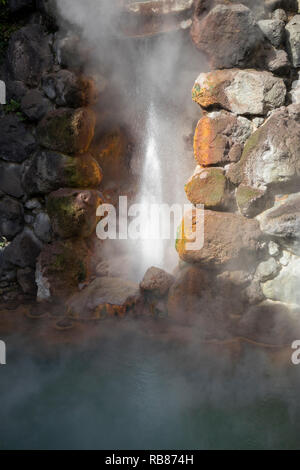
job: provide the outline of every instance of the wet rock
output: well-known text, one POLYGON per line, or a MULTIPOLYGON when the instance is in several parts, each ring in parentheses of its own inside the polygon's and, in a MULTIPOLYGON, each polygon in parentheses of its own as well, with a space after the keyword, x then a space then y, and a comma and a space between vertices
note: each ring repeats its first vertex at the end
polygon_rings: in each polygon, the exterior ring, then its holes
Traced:
POLYGON ((0 235, 5 237, 7 240, 11 240, 23 229, 24 223, 24 213, 22 204, 8 196, 6 196, 0 199, 0 235))
POLYGON ((44 213, 45 212, 41 212, 36 216, 33 227, 34 231, 34 232, 39 239, 46 243, 50 242, 52 237, 51 224, 48 214, 44 213))
POLYGON ((263 211, 264 211, 268 203, 268 196, 266 190, 257 189, 252 187, 241 184, 236 191, 236 200, 238 208, 241 214, 246 217, 254 217, 263 211))
POLYGON ((42 247, 42 244, 37 238, 34 234, 29 228, 25 227, 25 229, 18 235, 12 241, 5 250, 3 255, 6 262, 10 265, 17 266, 21 268, 29 267, 34 267, 42 247))
POLYGON ((195 172, 188 182, 185 186, 185 190, 187 197, 193 205, 202 204, 209 209, 216 209, 224 207, 228 204, 227 182, 226 177, 222 168, 203 168, 198 166, 195 172))
POLYGON ((33 152, 36 147, 36 143, 32 135, 27 130, 24 124, 14 115, 6 115, 0 119, 0 126, 1 130, 0 135, 0 158, 7 161, 18 163, 23 162, 33 152))
POLYGON ((0 191, 2 191, 10 196, 14 197, 19 198, 23 196, 24 192, 21 182, 22 166, 19 164, 12 163, 0 161, 0 191))
POLYGON ((261 30, 264 35, 273 46, 278 48, 283 42, 284 41, 285 33, 285 22, 277 19, 267 19, 265 20, 259 20, 258 24, 261 30))
POLYGON ((26 268, 22 269, 18 269, 17 272, 17 279, 22 289, 23 293, 35 296, 37 291, 37 286, 35 280, 35 270, 31 268, 26 268))
POLYGON ((49 37, 46 36, 42 27, 35 24, 31 24, 20 29, 12 35, 9 44, 7 56, 7 64, 12 80, 22 81, 27 85, 31 87, 37 86, 39 84, 42 74, 50 69, 53 62, 53 60, 49 44, 49 37))
POLYGON ((78 290, 78 285, 88 280, 90 273, 90 259, 91 255, 87 246, 84 240, 72 239, 50 243, 44 246, 37 261, 36 278, 36 282, 38 286, 38 294, 37 296, 39 300, 46 300, 50 298, 64 298, 78 290))
POLYGON ((170 288, 174 281, 174 277, 168 273, 161 269, 156 267, 150 267, 147 271, 140 285, 141 290, 146 293, 150 294, 158 298, 163 297, 167 294, 170 288))
POLYGON ((256 271, 255 276, 260 282, 265 282, 269 280, 274 279, 278 273, 280 271, 281 267, 272 256, 268 260, 263 262, 259 264, 256 271))
POLYGON ((57 105, 61 106, 77 108, 87 106, 95 102, 97 95, 96 88, 93 80, 86 77, 79 76, 68 70, 61 70, 58 72, 45 75, 42 80, 42 86, 43 90, 50 100, 54 100, 57 105))
POLYGON ((79 153, 83 153, 87 151, 94 135, 95 123, 96 119, 93 111, 87 108, 80 108, 76 110, 70 109, 61 109, 48 113, 40 123, 37 129, 37 134, 39 142, 41 145, 51 150, 55 150, 64 153, 70 154, 79 153))
POLYGON ((26 115, 29 120, 33 121, 37 121, 41 119, 51 110, 52 106, 48 99, 38 90, 30 90, 23 98, 21 102, 21 108, 22 112, 26 115))
POLYGON ((198 164, 204 166, 221 164, 233 162, 237 162, 241 157, 244 144, 255 128, 251 121, 243 117, 237 116, 225 111, 209 113, 198 122, 195 133, 194 142, 194 153, 198 164))
POLYGON ((87 153, 82 155, 70 156, 55 152, 49 151, 42 151, 35 154, 31 160, 24 166, 23 185, 28 195, 39 194, 45 194, 54 191, 63 187, 76 188, 98 188, 102 180, 102 172, 97 162, 93 159, 91 155, 87 153))
POLYGON ((253 13, 243 5, 239 4, 237 5, 218 5, 209 12, 204 18, 200 19, 195 16, 191 30, 192 39, 198 49, 206 54, 209 57, 211 68, 228 68, 249 66, 254 54, 263 41, 263 36, 255 20, 253 13))
POLYGON ((191 211, 183 221, 181 226, 182 238, 179 230, 176 248, 181 259, 189 263, 198 263, 205 267, 233 266, 237 269, 241 269, 246 266, 252 265, 259 258, 263 251, 262 238, 262 232, 260 231, 258 221, 251 219, 247 219, 236 213, 229 213, 206 210, 204 213, 204 224, 202 211, 191 211), (197 237, 198 243, 194 244, 197 237), (189 222, 192 217, 192 224, 189 222))
POLYGON ((128 311, 133 309, 134 305, 139 301, 140 295, 139 285, 132 282, 118 278, 111 278, 101 277, 96 279, 80 293, 74 295, 68 302, 68 306, 73 315, 85 318, 92 317, 96 319, 100 319, 107 316, 124 316, 128 311))
POLYGON ((47 211, 49 215, 53 232, 58 236, 62 238, 79 237, 88 237, 95 231, 97 222, 96 211, 101 202, 98 192, 93 190, 83 190, 61 189, 50 194, 47 200, 47 211))
POLYGON ((268 281, 262 284, 262 289, 265 296, 269 299, 289 304, 294 304, 300 306, 300 293, 299 289, 300 269, 300 258, 294 256, 292 260, 286 267, 283 267, 278 276, 274 279, 268 281))
POLYGON ((286 26, 287 45, 291 58, 293 65, 295 68, 300 66, 300 15, 295 15, 289 22, 286 26))
POLYGON ((227 174, 228 178, 235 184, 242 183, 257 189, 263 189, 273 187, 279 187, 284 190, 285 187, 291 188, 291 184, 295 183, 299 180, 300 172, 300 163, 298 152, 300 141, 300 105, 292 105, 274 113, 247 141, 245 145, 241 160, 230 168, 227 174))
POLYGON ((269 111, 281 106, 285 103, 286 89, 285 85, 282 79, 274 76, 269 72, 264 71, 231 69, 233 70, 217 70, 207 73, 201 73, 197 79, 194 86, 192 95, 194 101, 204 108, 208 108, 214 106, 220 106, 234 113, 244 115, 265 115, 269 111))
POLYGON ((262 213, 258 218, 260 225, 262 231, 275 238, 279 244, 288 250, 300 256, 300 193, 296 193, 285 197, 278 201, 274 207, 262 213))

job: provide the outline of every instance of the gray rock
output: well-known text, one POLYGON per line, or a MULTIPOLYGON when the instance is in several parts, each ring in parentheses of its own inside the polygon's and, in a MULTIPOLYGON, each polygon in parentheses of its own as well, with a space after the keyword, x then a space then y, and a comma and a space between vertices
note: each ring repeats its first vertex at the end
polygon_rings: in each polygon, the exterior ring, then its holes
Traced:
POLYGON ((34 234, 29 228, 25 227, 25 229, 18 235, 14 239, 10 244, 5 250, 3 255, 6 263, 10 265, 15 266, 22 268, 29 267, 34 267, 38 256, 42 248, 42 244, 37 238, 34 234))
POLYGON ((9 195, 13 197, 19 198, 23 196, 24 192, 21 182, 22 165, 18 164, 0 161, 0 190, 9 195))
POLYGON ((274 279, 266 282, 262 284, 262 288, 264 293, 267 298, 276 301, 282 302, 288 304, 294 304, 300 306, 300 291, 299 287, 300 271, 300 258, 294 257, 290 263, 285 268, 284 266, 278 276, 274 279))
POLYGON ((7 101, 8 103, 12 100, 14 100, 18 102, 23 98, 28 91, 28 89, 22 81, 18 81, 8 80, 6 84, 7 97, 7 101))
POLYGON ((300 256, 300 193, 296 193, 288 196, 279 202, 272 208, 262 213, 258 218, 260 225, 262 231, 273 237, 275 237, 279 244, 288 250, 300 256))
POLYGON ((23 113, 27 116, 29 120, 34 121, 38 121, 44 117, 52 108, 52 106, 50 102, 40 91, 36 90, 30 90, 23 98, 21 102, 21 109, 23 113))
POLYGON ((276 9, 272 14, 272 18, 278 20, 282 21, 286 23, 287 21, 287 15, 285 11, 286 10, 280 9, 276 9))
POLYGON ((295 15, 289 22, 286 26, 287 45, 291 58, 294 67, 300 67, 300 15, 295 15))
POLYGON ((89 82, 86 80, 80 79, 77 75, 70 71, 66 70, 60 70, 59 72, 46 75, 42 80, 42 87, 48 98, 54 100, 58 106, 64 106, 77 108, 87 105, 89 100, 89 82))
POLYGON ((34 198, 29 200, 25 202, 25 208, 29 210, 41 209, 42 206, 38 199, 34 198))
POLYGON ((268 19, 266 20, 260 20, 258 23, 259 26, 264 35, 274 47, 279 47, 282 43, 284 39, 285 35, 285 24, 283 21, 275 19, 268 19))
POLYGON ((276 276, 280 270, 280 266, 272 256, 268 260, 263 262, 259 264, 256 271, 255 276, 260 282, 264 282, 272 279, 276 277, 276 276))
POLYGON ((156 267, 150 267, 147 271, 140 285, 141 290, 145 292, 153 295, 157 297, 161 297, 165 296, 168 292, 171 286, 175 280, 173 276, 161 269, 156 267))
POLYGON ((6 196, 0 200, 0 235, 5 237, 6 239, 11 240, 23 229, 24 223, 24 219, 23 206, 19 202, 14 199, 10 197, 6 196))
POLYGON ((27 85, 33 87, 39 84, 42 74, 50 69, 53 62, 53 59, 49 44, 49 39, 46 35, 42 27, 38 25, 33 24, 24 27, 15 32, 11 37, 9 44, 7 56, 7 66, 12 79, 22 81, 27 85))
POLYGON ((35 233, 39 239, 48 244, 51 240, 51 234, 52 236, 51 227, 51 223, 48 214, 41 212, 36 216, 33 227, 35 233))
POLYGON ((23 123, 14 115, 8 115, 0 118, 0 158, 7 161, 18 163, 22 162, 33 152, 36 147, 35 139, 27 130, 23 123))
POLYGON ((280 75, 285 74, 288 72, 291 66, 288 56, 287 52, 284 50, 279 50, 272 48, 269 52, 266 57, 266 66, 269 71, 280 75))
POLYGON ((31 268, 24 268, 22 269, 18 269, 17 272, 17 280, 21 287, 23 292, 30 295, 35 295, 37 291, 37 286, 35 280, 35 270, 31 268))
POLYGON ((30 10, 34 8, 34 0, 8 0, 8 6, 11 12, 14 13, 15 13, 21 10, 30 10))
POLYGON ((278 244, 273 241, 270 241, 268 245, 269 250, 269 254, 273 257, 275 257, 279 256, 280 252, 280 248, 278 244))

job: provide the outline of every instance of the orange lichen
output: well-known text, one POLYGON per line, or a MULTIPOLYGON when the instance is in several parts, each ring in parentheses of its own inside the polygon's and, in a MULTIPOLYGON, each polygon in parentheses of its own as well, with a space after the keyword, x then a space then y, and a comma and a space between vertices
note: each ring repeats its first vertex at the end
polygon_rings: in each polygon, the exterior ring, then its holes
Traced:
POLYGON ((195 132, 194 141, 194 153, 196 161, 200 164, 205 166, 211 164, 211 158, 212 160, 211 154, 213 150, 211 146, 212 138, 212 130, 211 121, 208 117, 204 117, 199 121, 195 132))

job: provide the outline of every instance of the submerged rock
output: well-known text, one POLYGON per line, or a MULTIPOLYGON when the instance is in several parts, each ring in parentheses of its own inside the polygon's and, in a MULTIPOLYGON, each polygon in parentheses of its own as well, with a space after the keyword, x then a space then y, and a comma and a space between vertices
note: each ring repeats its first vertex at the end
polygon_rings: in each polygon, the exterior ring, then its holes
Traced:
POLYGON ((47 211, 49 215, 53 232, 58 236, 62 238, 79 237, 87 238, 95 231, 97 222, 96 211, 101 202, 99 192, 94 190, 66 189, 61 189, 50 194, 47 200, 47 211))
POLYGON ((195 157, 199 165, 205 166, 210 165, 222 164, 239 161, 242 154, 244 143, 256 128, 251 121, 243 117, 237 116, 225 111, 220 111, 207 114, 198 122, 195 133, 194 140, 194 151, 195 157))
POLYGON ((274 76, 269 72, 265 71, 247 70, 232 69, 228 70, 217 70, 207 73, 201 73, 195 83, 192 94, 193 100, 205 109, 214 106, 220 106, 227 110, 237 114, 246 115, 266 115, 268 111, 283 106, 285 102, 286 92, 286 87, 282 79, 274 76))
POLYGON ((83 153, 87 151, 92 140, 93 139, 96 119, 94 112, 90 108, 68 109, 63 108, 58 110, 52 111, 45 116, 38 126, 37 131, 37 135, 39 143, 46 148, 68 154, 83 153))

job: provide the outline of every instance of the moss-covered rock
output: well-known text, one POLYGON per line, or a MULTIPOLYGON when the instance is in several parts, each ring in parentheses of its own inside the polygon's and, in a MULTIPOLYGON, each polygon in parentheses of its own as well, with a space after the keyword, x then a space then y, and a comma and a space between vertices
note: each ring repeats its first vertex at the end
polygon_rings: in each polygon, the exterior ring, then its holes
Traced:
POLYGON ((65 108, 49 112, 40 123, 37 129, 37 135, 39 143, 46 148, 68 154, 83 153, 87 151, 93 138, 94 134, 96 119, 95 114, 91 109, 85 108, 78 108, 76 110, 65 108))
POLYGON ((85 190, 61 189, 50 194, 47 200, 47 209, 51 222, 53 233, 62 238, 80 237, 84 238, 88 237, 92 234, 96 227, 97 222, 96 211, 101 202, 101 200, 98 192, 94 190, 85 190))
POLYGON ((236 191, 236 199, 237 205, 241 214, 247 217, 254 217, 264 210, 266 203, 266 191, 265 191, 248 186, 241 184, 236 191))
POLYGON ((212 209, 220 208, 226 206, 227 200, 226 196, 228 195, 226 188, 227 184, 226 177, 222 168, 214 168, 216 167, 205 168, 197 167, 196 171, 185 186, 185 191, 190 202, 195 205, 202 204, 207 208, 212 209))

